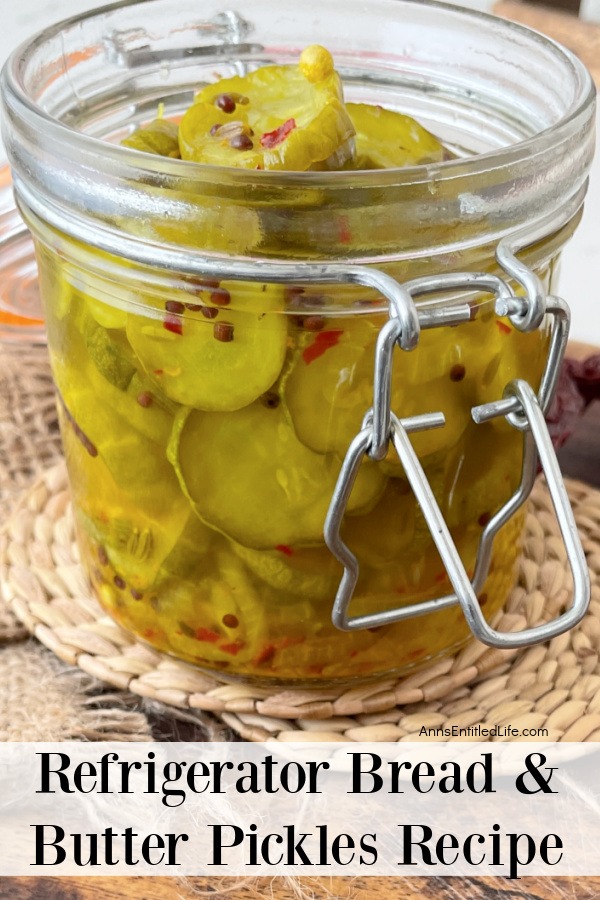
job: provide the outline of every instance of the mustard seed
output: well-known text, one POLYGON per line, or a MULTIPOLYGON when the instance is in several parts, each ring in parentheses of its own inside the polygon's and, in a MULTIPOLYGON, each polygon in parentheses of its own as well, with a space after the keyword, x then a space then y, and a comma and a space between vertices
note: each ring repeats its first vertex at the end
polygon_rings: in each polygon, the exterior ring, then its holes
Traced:
POLYGON ((274 409, 278 407, 280 402, 280 399, 278 395, 275 391, 266 391, 261 397, 261 401, 263 405, 270 409, 274 409))
POLYGON ((230 304, 231 298, 230 292, 223 288, 219 288, 212 292, 210 298, 211 302, 218 306, 225 306, 230 304))
POLYGON ((153 395, 149 392, 145 391, 138 394, 136 399, 138 404, 144 408, 147 408, 151 406, 153 402, 153 395))
POLYGON ((465 367, 461 364, 455 364, 450 371, 450 380, 454 382, 459 382, 463 380, 465 376, 466 372, 465 367))
POLYGON ((185 306, 182 302, 174 300, 170 300, 165 303, 165 308, 167 312, 175 314, 183 314, 185 310, 185 306))
POLYGON ((213 327, 213 334, 215 339, 221 342, 231 342, 234 338, 234 325, 228 322, 218 322, 213 327))
POLYGON ((254 145, 252 139, 247 135, 242 133, 234 136, 229 142, 230 147, 237 150, 242 151, 247 151, 252 150, 254 145))
POLYGON ((224 93, 217 96, 215 100, 215 105, 224 112, 229 114, 235 111, 236 107, 236 103, 232 96, 226 93, 224 93))
POLYGON ((302 323, 304 330, 311 332, 316 332, 320 331, 325 327, 326 321, 323 316, 315 315, 311 315, 303 318, 302 323))

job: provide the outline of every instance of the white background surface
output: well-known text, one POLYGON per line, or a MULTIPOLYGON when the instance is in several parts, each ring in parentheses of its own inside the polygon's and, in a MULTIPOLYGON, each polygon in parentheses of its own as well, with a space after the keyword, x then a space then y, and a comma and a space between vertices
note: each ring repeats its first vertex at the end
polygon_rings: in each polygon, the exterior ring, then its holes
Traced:
MULTIPOLYGON (((563 253, 559 292, 571 306, 573 314, 572 337, 578 340, 600 344, 600 151, 596 158, 591 177, 590 190, 583 221, 574 238, 563 253)), ((0 28, 0 65, 11 51, 34 32, 64 17, 76 14, 100 5, 99 1, 81 0, 2 0, 2 20, 0 28)), ((588 18, 600 18, 600 0, 588 0, 583 7, 583 14, 588 18)), ((493 0, 465 0, 464 5, 489 11, 493 0)), ((600 121, 598 131, 600 146, 600 121)))

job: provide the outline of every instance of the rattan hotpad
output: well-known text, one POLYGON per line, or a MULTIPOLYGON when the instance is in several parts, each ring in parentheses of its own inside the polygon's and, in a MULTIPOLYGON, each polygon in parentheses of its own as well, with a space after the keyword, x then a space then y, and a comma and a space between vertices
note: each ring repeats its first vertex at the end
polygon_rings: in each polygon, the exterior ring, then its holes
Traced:
MULTIPOLYGON (((573 481, 568 486, 592 575, 592 602, 588 615, 576 629, 549 642, 521 652, 493 650, 473 642, 455 657, 437 662, 409 676, 350 688, 287 690, 226 683, 140 644, 106 616, 93 598, 78 556, 65 469, 62 464, 48 471, 23 497, 0 535, 0 581, 3 595, 25 627, 60 658, 111 685, 172 706, 214 712, 243 738, 254 740, 389 741, 422 739, 421 727, 458 727, 507 725, 523 730, 546 727, 549 740, 600 741, 600 492, 573 481)), ((570 577, 547 491, 542 481, 536 484, 527 519, 527 532, 517 583, 495 625, 504 630, 520 629, 556 615, 569 600, 570 577)))

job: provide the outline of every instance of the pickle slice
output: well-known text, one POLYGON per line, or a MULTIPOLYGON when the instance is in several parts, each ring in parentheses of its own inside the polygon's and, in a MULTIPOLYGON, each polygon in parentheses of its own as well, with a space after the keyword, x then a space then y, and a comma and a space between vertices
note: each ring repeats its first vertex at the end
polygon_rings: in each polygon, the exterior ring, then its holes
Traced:
MULTIPOLYGON (((340 463, 329 456, 317 455, 299 441, 280 407, 271 410, 259 402, 232 415, 225 413, 204 414, 197 411, 181 411, 177 416, 168 450, 168 456, 176 471, 183 489, 202 520, 244 546, 260 549, 272 549, 303 544, 321 543, 325 516, 339 471, 340 463)), ((361 467, 348 506, 349 511, 367 508, 376 501, 386 480, 377 466, 367 462, 361 467)))
POLYGON ((373 509, 363 515, 358 514, 345 517, 342 528, 342 536, 345 542, 360 558, 360 562, 374 567, 378 567, 394 561, 409 547, 413 553, 420 552, 422 542, 421 536, 416 534, 416 500, 410 487, 404 479, 390 478, 381 497, 373 509))
POLYGON ((134 361, 135 357, 125 336, 121 330, 114 331, 103 328, 90 316, 85 323, 83 333, 87 351, 89 356, 99 373, 112 385, 122 391, 127 389, 136 371, 134 361))
POLYGON ((209 561, 208 554, 216 536, 215 532, 203 523, 194 513, 190 511, 188 519, 172 550, 162 564, 161 571, 175 575, 179 578, 192 579, 206 575, 209 567, 209 561))
POLYGON ((256 169, 299 171, 324 167, 338 168, 353 155, 354 128, 344 105, 341 81, 334 69, 332 56, 323 47, 314 46, 304 49, 298 65, 262 67, 244 77, 238 76, 221 80, 202 89, 182 119, 179 128, 179 143, 182 158, 202 163, 256 169))
POLYGON ((349 166, 354 169, 384 169, 429 163, 440 162, 449 159, 451 155, 435 136, 430 133, 413 118, 380 106, 356 103, 348 103, 346 107, 356 132, 355 140, 356 160, 349 166))
POLYGON ((340 576, 339 564, 326 547, 290 547, 282 544, 275 550, 256 550, 231 541, 231 546, 254 574, 264 582, 279 591, 278 600, 285 601, 287 593, 318 601, 334 598, 340 576))
POLYGON ((377 326, 374 321, 363 316, 356 321, 339 317, 328 319, 324 329, 314 334, 300 336, 298 351, 284 386, 284 403, 298 437, 306 446, 319 453, 332 451, 344 456, 351 441, 360 429, 362 418, 372 403, 372 374, 377 326))
POLYGON ((153 154, 173 158, 180 158, 178 135, 178 125, 165 118, 158 118, 148 124, 138 129, 132 134, 121 142, 123 146, 153 154))
POLYGON ((169 647, 173 651, 197 662, 208 662, 226 667, 230 664, 238 670, 240 666, 256 657, 261 644, 261 637, 269 633, 268 616, 274 598, 258 593, 243 563, 228 551, 219 548, 214 555, 213 568, 206 576, 192 581, 175 578, 161 586, 161 623, 168 635, 169 647))
MULTIPOLYGON (((224 281, 220 288, 213 292, 214 301, 208 300, 205 307, 200 301, 182 315, 166 312, 163 320, 130 314, 127 325, 127 336, 150 380, 169 398, 181 404, 205 410, 232 411, 249 405, 275 382, 281 370, 286 353, 287 327, 285 316, 276 312, 282 300, 282 289, 275 287, 230 285, 234 300, 239 300, 239 310, 218 306, 226 299, 228 305, 233 297, 224 281), (212 318, 205 318, 207 309, 212 318)), ((177 303, 176 309, 183 308, 183 303, 177 303)))

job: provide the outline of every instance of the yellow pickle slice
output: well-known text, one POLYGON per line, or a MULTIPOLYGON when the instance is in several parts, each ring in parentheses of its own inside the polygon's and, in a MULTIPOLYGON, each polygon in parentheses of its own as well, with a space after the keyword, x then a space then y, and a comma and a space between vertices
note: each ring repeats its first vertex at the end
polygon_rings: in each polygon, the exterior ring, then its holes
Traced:
MULTIPOLYGON (((279 406, 274 408, 258 402, 234 413, 206 413, 182 410, 176 418, 167 455, 175 469, 184 492, 202 520, 244 546, 259 549, 273 549, 301 544, 322 543, 324 520, 340 466, 335 458, 315 453, 300 442, 279 406)), ((385 477, 377 466, 366 462, 359 472, 348 506, 349 512, 369 508, 377 499, 385 484, 385 477)))
POLYGON ((383 169, 438 162, 450 159, 452 155, 440 142, 437 138, 411 117, 376 105, 353 103, 347 103, 346 107, 356 132, 355 140, 356 156, 350 167, 354 169, 383 169))
POLYGON ((217 283, 199 289, 197 298, 190 302, 177 299, 166 301, 164 314, 160 319, 130 314, 127 323, 127 336, 149 379, 172 401, 203 410, 234 411, 252 403, 276 381, 284 362, 287 343, 287 324, 285 315, 277 313, 282 305, 282 289, 276 286, 235 284, 227 282, 217 283))
POLYGON ((161 117, 140 128, 120 143, 124 146, 154 154, 172 158, 180 158, 179 143, 178 137, 179 133, 178 125, 170 120, 161 117))
POLYGON ((264 66, 245 76, 235 76, 204 87, 182 119, 179 128, 179 144, 182 158, 206 164, 254 169, 301 171, 322 167, 337 168, 354 156, 354 128, 344 105, 341 80, 335 71, 332 56, 325 48, 314 46, 305 49, 297 65, 264 66))

